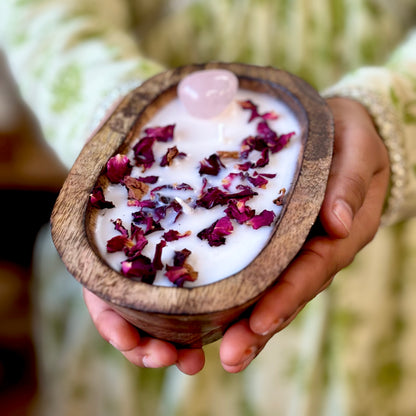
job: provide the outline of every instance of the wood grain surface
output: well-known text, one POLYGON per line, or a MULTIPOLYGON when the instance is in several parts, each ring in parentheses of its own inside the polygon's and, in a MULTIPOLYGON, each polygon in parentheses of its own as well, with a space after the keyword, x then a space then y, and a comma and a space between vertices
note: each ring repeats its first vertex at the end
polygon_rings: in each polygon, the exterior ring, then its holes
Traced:
POLYGON ((106 301, 123 316, 143 331, 157 337, 184 346, 200 346, 220 338, 228 326, 249 309, 276 280, 300 249, 317 217, 323 199, 332 156, 333 140, 333 123, 331 114, 325 102, 311 86, 301 79, 287 72, 270 67, 263 67, 233 63, 208 63, 177 68, 160 74, 150 79, 126 96, 105 124, 85 146, 72 168, 57 200, 51 219, 53 240, 59 253, 70 273, 83 285, 106 301), (240 87, 266 93, 286 103, 296 116, 301 127, 302 149, 299 156, 294 184, 286 196, 286 202, 268 244, 250 265, 235 275, 211 284, 190 289, 155 286, 130 280, 108 266, 98 253, 93 237, 97 210, 89 207, 89 196, 94 186, 98 183, 105 189, 108 183, 103 171, 108 159, 116 153, 125 153, 137 138, 141 129, 159 108, 176 96, 176 86, 183 77, 194 71, 209 68, 223 68, 234 72, 239 79, 240 87))

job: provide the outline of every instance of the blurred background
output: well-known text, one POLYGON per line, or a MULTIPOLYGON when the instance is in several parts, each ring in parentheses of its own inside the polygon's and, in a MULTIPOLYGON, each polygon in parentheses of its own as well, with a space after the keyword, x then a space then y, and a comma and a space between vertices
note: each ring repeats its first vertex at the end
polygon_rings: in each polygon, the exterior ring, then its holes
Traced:
POLYGON ((36 362, 34 354, 31 318, 32 307, 31 300, 31 271, 33 246, 39 229, 48 222, 53 205, 65 177, 66 171, 43 140, 40 130, 33 116, 20 98, 16 85, 10 74, 7 62, 0 50, 0 210, 1 214, 0 289, 0 413, 9 416, 22 416, 28 414, 31 404, 35 398, 37 389, 36 362))

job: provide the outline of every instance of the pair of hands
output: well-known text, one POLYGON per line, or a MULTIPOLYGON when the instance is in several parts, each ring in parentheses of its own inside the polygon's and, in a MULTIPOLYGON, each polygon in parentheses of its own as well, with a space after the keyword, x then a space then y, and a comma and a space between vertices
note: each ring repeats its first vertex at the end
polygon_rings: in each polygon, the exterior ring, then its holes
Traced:
MULTIPOLYGON (((376 130, 370 117, 364 107, 357 102, 342 98, 332 98, 327 101, 333 113, 335 125, 334 155, 324 200, 319 217, 326 234, 309 239, 276 283, 256 304, 249 318, 238 321, 227 330, 220 344, 220 358, 223 368, 231 374, 244 370, 263 348, 271 337, 289 324, 309 301, 329 285, 337 272, 351 263, 354 257, 374 236, 378 229, 389 180, 389 163, 387 151, 376 130)), ((84 289, 84 299, 92 319, 100 335, 115 347, 132 363, 141 367, 156 368, 175 365, 183 372, 190 375, 199 372, 204 366, 204 353, 202 349, 176 349, 171 343, 148 337, 142 337, 137 330, 91 292, 84 289)))

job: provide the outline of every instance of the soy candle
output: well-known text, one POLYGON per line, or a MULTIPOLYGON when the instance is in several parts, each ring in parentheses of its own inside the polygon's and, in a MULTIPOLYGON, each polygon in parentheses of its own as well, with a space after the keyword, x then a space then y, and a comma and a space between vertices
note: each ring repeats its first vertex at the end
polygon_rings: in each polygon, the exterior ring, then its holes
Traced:
POLYGON ((301 147, 299 123, 291 111, 283 102, 265 94, 238 88, 235 75, 222 70, 213 72, 205 71, 185 77, 178 88, 178 96, 160 109, 143 129, 126 155, 116 155, 107 163, 107 174, 111 183, 100 198, 107 203, 107 208, 101 209, 96 222, 95 241, 102 258, 113 268, 131 278, 163 286, 181 286, 190 287, 206 285, 234 274, 249 265, 269 241, 284 204, 286 192, 291 188, 301 147), (121 169, 122 173, 116 178, 110 176, 121 169))

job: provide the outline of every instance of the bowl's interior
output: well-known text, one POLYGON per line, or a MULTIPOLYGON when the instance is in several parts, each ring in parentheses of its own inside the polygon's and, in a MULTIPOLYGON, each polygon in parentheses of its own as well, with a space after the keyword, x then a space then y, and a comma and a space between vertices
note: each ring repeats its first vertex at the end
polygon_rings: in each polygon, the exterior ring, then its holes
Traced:
POLYGON ((52 231, 55 244, 69 271, 86 287, 104 299, 116 305, 154 314, 193 315, 214 314, 252 303, 273 283, 297 253, 304 242, 318 214, 325 190, 332 153, 333 126, 329 110, 317 92, 303 81, 292 75, 276 69, 236 64, 192 65, 163 73, 149 80, 128 95, 101 129, 86 145, 73 167, 57 201, 52 218, 52 231), (189 289, 183 288, 155 286, 131 280, 109 267, 99 254, 94 241, 94 230, 97 212, 88 203, 91 190, 97 183, 105 189, 108 183, 103 171, 107 160, 116 153, 125 153, 131 146, 141 129, 160 107, 176 96, 176 87, 180 80, 192 71, 215 67, 230 69, 239 78, 240 88, 266 93, 284 102, 294 113, 301 127, 302 150, 299 154, 295 178, 269 243, 249 266, 234 275, 214 283, 189 289))

